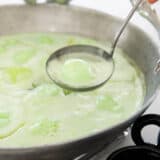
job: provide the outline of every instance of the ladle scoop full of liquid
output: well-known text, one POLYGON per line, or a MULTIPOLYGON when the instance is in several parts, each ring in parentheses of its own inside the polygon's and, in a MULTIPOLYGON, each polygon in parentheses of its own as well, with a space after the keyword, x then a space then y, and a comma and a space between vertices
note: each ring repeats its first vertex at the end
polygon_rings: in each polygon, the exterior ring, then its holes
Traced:
POLYGON ((50 79, 56 83, 56 84, 65 89, 73 91, 89 91, 97 88, 103 85, 111 78, 115 68, 113 57, 117 44, 124 30, 128 24, 134 13, 144 0, 138 0, 128 15, 125 21, 121 27, 120 30, 116 36, 113 45, 112 43, 111 51, 109 52, 101 48, 89 45, 74 45, 65 47, 60 49, 56 51, 52 54, 49 57, 46 63, 46 71, 50 79), (89 65, 91 67, 88 67, 88 63, 89 65), (69 74, 72 73, 72 75, 69 74))

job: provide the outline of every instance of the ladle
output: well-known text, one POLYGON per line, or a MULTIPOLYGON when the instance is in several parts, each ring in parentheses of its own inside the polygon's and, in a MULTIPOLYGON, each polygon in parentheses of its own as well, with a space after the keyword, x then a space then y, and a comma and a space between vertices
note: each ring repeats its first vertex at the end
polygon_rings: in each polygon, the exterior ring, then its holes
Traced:
POLYGON ((55 82, 56 84, 65 89, 75 91, 87 91, 95 89, 105 84, 112 76, 115 69, 115 64, 113 58, 117 44, 122 34, 129 22, 135 12, 140 5, 144 0, 138 0, 128 15, 125 21, 121 27, 120 30, 116 36, 113 44, 112 45, 110 52, 108 52, 105 50, 101 48, 89 45, 74 45, 65 47, 58 50, 51 54, 48 59, 46 63, 46 71, 51 80, 55 82), (65 63, 69 63, 74 61, 75 59, 80 64, 79 68, 73 65, 72 67, 72 71, 77 75, 80 69, 82 73, 82 75, 78 75, 81 76, 85 75, 85 73, 83 74, 83 67, 86 72, 85 67, 88 63, 89 64, 93 70, 87 70, 88 74, 92 72, 96 75, 87 79, 92 79, 93 77, 93 80, 89 80, 85 83, 68 81, 62 76, 62 69, 65 63))

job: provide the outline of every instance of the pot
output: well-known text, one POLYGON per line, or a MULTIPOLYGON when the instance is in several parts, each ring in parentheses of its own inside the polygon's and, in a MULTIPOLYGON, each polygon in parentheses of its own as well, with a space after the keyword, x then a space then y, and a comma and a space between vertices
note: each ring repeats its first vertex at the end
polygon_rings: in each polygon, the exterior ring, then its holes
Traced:
MULTIPOLYGON (((0 148, 0 159, 5 160, 71 160, 77 157, 84 157, 88 154, 90 155, 103 146, 110 143, 120 134, 134 122, 150 105, 153 101, 156 95, 158 87, 160 83, 160 78, 159 73, 154 70, 160 57, 159 54, 159 49, 156 43, 145 33, 143 31, 132 25, 129 25, 126 30, 121 39, 119 45, 137 64, 141 69, 145 75, 146 87, 146 95, 144 99, 144 103, 140 106, 141 108, 138 112, 133 115, 128 119, 116 125, 91 135, 78 139, 64 143, 55 144, 51 145, 45 145, 37 147, 23 148, 16 148, 12 149, 6 148, 0 148)), ((97 12, 93 10, 84 9, 76 7, 56 5, 57 4, 44 4, 42 5, 36 5, 32 6, 28 5, 17 6, 19 5, 11 6, 4 6, 0 7, 0 18, 1 22, 0 29, 0 35, 2 35, 29 32, 62 32, 76 34, 93 38, 102 41, 108 41, 112 42, 116 32, 117 32, 122 22, 123 21, 110 15, 105 14, 97 12)))

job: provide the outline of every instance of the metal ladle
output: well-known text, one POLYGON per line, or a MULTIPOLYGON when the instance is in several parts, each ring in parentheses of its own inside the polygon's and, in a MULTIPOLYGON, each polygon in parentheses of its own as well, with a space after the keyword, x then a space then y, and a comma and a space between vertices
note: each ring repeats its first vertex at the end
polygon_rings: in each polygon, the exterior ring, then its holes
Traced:
POLYGON ((52 54, 49 57, 46 63, 46 71, 50 79, 56 83, 56 84, 65 89, 75 91, 89 91, 97 88, 103 85, 111 78, 113 73, 115 69, 115 66, 113 58, 114 53, 118 42, 124 30, 128 24, 133 15, 137 9, 144 0, 138 0, 137 2, 128 15, 126 19, 115 38, 115 40, 113 44, 112 43, 111 51, 109 52, 101 48, 89 45, 74 45, 65 47, 60 49, 56 51, 52 54), (72 84, 66 81, 65 79, 58 76, 61 71, 62 66, 60 65, 64 65, 65 60, 69 59, 73 59, 71 58, 84 59, 93 59, 93 60, 98 62, 103 61, 103 66, 101 67, 105 67, 104 74, 98 75, 97 74, 93 82, 88 83, 84 84, 72 84), (98 78, 101 77, 101 79, 98 78))

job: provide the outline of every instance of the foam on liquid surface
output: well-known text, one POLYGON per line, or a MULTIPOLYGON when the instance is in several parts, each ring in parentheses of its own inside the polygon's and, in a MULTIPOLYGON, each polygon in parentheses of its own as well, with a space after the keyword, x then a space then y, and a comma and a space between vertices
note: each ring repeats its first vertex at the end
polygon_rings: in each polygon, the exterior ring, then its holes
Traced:
MULTIPOLYGON (((0 38, 0 147, 25 147, 60 142, 81 137, 101 130, 116 124, 128 118, 139 109, 139 105, 143 102, 144 92, 144 80, 141 71, 135 67, 133 62, 130 61, 120 49, 117 49, 114 57, 116 68, 111 80, 102 87, 94 91, 82 93, 75 93, 62 89, 50 81, 45 71, 45 63, 50 54, 56 50, 67 45, 76 44, 90 44, 99 46, 105 48, 102 44, 90 39, 70 35, 50 33, 33 33, 31 34, 22 34, 13 36, 3 37, 0 38)), ((87 64, 82 61, 73 60, 64 65, 62 73, 65 78, 75 82, 90 81, 93 75, 87 64), (77 67, 78 71, 83 73, 77 75, 77 74, 73 72, 73 67, 77 67)))

